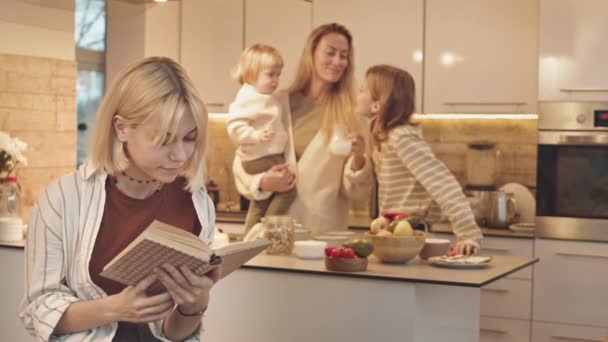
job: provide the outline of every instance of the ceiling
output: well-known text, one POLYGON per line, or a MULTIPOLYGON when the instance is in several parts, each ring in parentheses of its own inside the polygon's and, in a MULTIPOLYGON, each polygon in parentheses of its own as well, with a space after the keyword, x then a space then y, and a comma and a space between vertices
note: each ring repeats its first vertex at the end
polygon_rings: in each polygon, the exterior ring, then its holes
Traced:
POLYGON ((21 0, 22 2, 33 5, 58 9, 74 11, 75 9, 75 0, 21 0))
MULTIPOLYGON (((124 2, 134 4, 148 4, 159 3, 153 0, 113 0, 115 1, 124 2)), ((167 0, 173 2, 178 1, 180 0, 167 0)))

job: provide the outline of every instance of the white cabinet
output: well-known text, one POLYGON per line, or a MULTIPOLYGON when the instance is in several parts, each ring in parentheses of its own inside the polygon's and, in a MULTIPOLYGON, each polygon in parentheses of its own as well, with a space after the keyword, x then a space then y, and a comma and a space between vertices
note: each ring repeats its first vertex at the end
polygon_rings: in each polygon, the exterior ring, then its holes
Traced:
POLYGON ((483 317, 482 315, 480 322, 480 335, 479 342, 525 342, 530 341, 530 336, 531 324, 529 320, 518 320, 483 317))
POLYGON ((481 290, 481 316, 501 317, 514 319, 531 320, 532 290, 532 280, 503 278, 491 284, 484 286, 481 290))
POLYGON ((195 86, 210 112, 225 112, 232 101, 239 86, 237 82, 231 79, 230 72, 237 62, 243 45, 243 0, 182 0, 181 17, 181 63, 185 67, 195 86))
POLYGON ((608 243, 599 243, 549 240, 537 239, 535 243, 535 255, 541 259, 534 267, 534 289, 533 320, 539 321, 604 327, 608 327, 608 243))
POLYGON ((498 113, 502 112, 517 113, 536 113, 537 79, 538 5, 536 1, 524 0, 461 0, 457 1, 427 0, 425 22, 424 113, 498 113))
POLYGON ((608 96, 608 67, 606 67, 606 56, 608 52, 608 22, 606 18, 608 11, 608 1, 602 0, 540 0, 539 82, 539 100, 544 101, 605 101, 608 96))
POLYGON ((604 342, 608 341, 608 329, 604 328, 581 326, 570 325, 533 322, 532 327, 532 342, 604 342))
POLYGON ((355 55, 355 75, 358 85, 364 78, 364 74, 369 67, 376 64, 389 64, 407 70, 413 77, 417 85, 416 104, 417 111, 421 112, 422 66, 423 34, 423 0, 315 0, 313 8, 313 21, 315 26, 332 22, 337 22, 346 26, 353 36, 353 44, 355 55))
POLYGON ((245 0, 245 46, 260 43, 271 45, 278 49, 284 60, 284 66, 281 77, 279 88, 288 88, 294 79, 300 57, 308 35, 311 31, 312 3, 304 0, 245 0))

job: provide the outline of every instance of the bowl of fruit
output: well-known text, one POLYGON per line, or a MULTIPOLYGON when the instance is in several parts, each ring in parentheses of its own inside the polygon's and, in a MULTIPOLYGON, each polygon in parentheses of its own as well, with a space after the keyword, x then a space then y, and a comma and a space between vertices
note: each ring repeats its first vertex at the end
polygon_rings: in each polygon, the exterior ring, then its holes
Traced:
POLYGON ((325 248, 325 263, 326 269, 330 271, 347 272, 361 272, 367 270, 368 261, 367 257, 371 254, 374 248, 372 242, 367 239, 356 239, 347 241, 340 247, 329 246, 325 248))
POLYGON ((367 235, 373 244, 373 253, 381 262, 388 263, 405 263, 416 257, 421 251, 425 244, 425 235, 423 232, 413 229, 413 226, 420 225, 421 219, 417 217, 409 217, 402 215, 395 218, 391 221, 385 217, 381 217, 372 221, 370 232, 367 235))

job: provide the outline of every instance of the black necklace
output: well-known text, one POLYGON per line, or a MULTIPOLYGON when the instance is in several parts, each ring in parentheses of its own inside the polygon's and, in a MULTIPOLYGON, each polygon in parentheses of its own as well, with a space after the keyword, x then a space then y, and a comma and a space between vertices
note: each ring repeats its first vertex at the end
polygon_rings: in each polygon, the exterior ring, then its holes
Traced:
POLYGON ((126 172, 122 171, 121 170, 122 175, 128 178, 133 182, 136 182, 140 184, 148 184, 157 182, 157 180, 156 179, 146 180, 139 180, 132 177, 126 174, 126 172))
MULTIPOLYGON (((121 174, 126 177, 132 182, 140 184, 145 184, 156 183, 157 181, 156 179, 146 180, 139 180, 132 177, 127 174, 123 171, 121 171, 121 174)), ((119 183, 118 177, 114 176, 112 180, 113 184, 115 185, 119 183)), ((160 192, 162 185, 159 185, 155 190, 155 192, 160 192)))

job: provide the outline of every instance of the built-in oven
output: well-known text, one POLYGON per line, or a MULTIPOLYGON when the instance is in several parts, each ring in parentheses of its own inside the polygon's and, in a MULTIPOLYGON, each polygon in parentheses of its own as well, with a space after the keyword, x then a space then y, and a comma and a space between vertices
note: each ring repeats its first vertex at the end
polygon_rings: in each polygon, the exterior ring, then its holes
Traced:
POLYGON ((537 182, 536 235, 540 237, 577 240, 608 241, 608 102, 539 102, 539 125, 537 167, 537 182))

